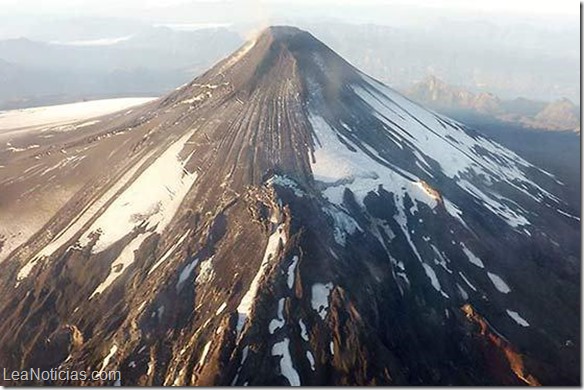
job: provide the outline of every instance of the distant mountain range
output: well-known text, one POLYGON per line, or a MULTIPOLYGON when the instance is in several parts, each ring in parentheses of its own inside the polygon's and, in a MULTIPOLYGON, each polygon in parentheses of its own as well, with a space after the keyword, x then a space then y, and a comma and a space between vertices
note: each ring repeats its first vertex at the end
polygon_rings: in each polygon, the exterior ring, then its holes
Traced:
POLYGON ((74 379, 0 378, 0 385, 308 386, 433 385, 483 386, 492 385, 576 385, 580 383, 580 220, 578 210, 563 198, 564 182, 469 126, 428 110, 356 68, 311 34, 293 27, 271 27, 195 79, 159 99, 104 116, 67 123, 39 125, 34 116, 53 117, 55 108, 28 111, 14 127, 0 133, 0 365, 7 371, 120 372, 122 378, 74 379))
POLYGON ((143 29, 130 36, 111 37, 107 39, 80 39, 43 42, 23 38, 0 41, 0 110, 73 102, 83 100, 124 96, 158 96, 191 79, 212 64, 239 46, 242 42, 238 33, 224 29, 207 29, 196 31, 178 31, 163 27, 152 27, 143 29))
MULTIPOLYGON (((11 40, 2 32, 10 22, 0 16, 0 48, 0 110, 123 96, 161 96, 196 76, 242 44, 254 26, 243 24, 186 31, 180 26, 151 25, 128 20, 83 18, 40 24, 28 29, 21 27, 21 35, 10 34, 11 40)), ((579 96, 579 55, 578 32, 569 30, 561 32, 526 26, 506 28, 489 23, 478 24, 469 21, 456 23, 445 20, 418 28, 305 20, 300 26, 307 29, 354 65, 384 83, 403 90, 432 73, 449 84, 490 91, 507 100, 520 96, 549 101, 565 96, 577 102, 579 96)))
POLYGON ((491 93, 483 92, 473 92, 463 87, 451 85, 434 76, 431 76, 403 91, 411 99, 440 111, 470 111, 489 116, 502 121, 515 123, 530 128, 563 131, 573 131, 580 132, 580 108, 566 97, 552 102, 546 102, 521 98, 510 100, 504 100, 491 93))

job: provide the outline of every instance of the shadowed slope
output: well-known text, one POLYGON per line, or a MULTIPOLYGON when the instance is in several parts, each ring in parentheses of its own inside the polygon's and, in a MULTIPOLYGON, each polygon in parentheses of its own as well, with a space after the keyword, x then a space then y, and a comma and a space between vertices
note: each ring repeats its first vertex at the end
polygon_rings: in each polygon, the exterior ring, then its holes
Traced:
MULTIPOLYGON (((422 108, 354 68, 307 32, 288 27, 272 27, 204 74, 165 97, 134 110, 100 118, 100 122, 46 138, 42 132, 28 134, 23 140, 40 145, 11 159, 11 172, 24 172, 23 186, 46 181, 41 173, 57 160, 55 153, 83 157, 81 164, 59 168, 52 185, 69 189, 72 195, 47 211, 51 219, 4 262, 0 285, 0 365, 11 368, 121 369, 124 385, 255 385, 434 384, 477 385, 538 383, 571 384, 578 382, 579 306, 579 217, 554 193, 562 184, 546 172, 463 125, 422 108)), ((9 211, 28 196, 11 184, 5 187, 14 194, 0 206, 9 211)), ((42 187, 37 196, 51 198, 51 188, 42 187)))

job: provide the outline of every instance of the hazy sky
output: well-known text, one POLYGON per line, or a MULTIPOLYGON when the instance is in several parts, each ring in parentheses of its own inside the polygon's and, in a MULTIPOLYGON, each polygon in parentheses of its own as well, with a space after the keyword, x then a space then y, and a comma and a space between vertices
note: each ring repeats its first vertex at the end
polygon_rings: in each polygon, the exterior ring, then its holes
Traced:
MULTIPOLYGON (((430 73, 436 72, 452 83, 464 85, 487 85, 491 88, 507 74, 513 75, 517 90, 498 92, 543 97, 567 96, 578 99, 579 57, 579 26, 580 4, 578 0, 257 0, 0 0, 0 40, 23 37, 36 41, 65 44, 109 44, 144 34, 164 34, 165 29, 152 29, 160 25, 183 30, 219 25, 228 27, 245 38, 262 27, 275 24, 297 25, 315 32, 318 26, 327 26, 340 32, 353 28, 371 32, 368 39, 375 39, 375 31, 398 32, 416 41, 418 46, 404 54, 420 53, 407 67, 425 66, 430 73), (384 25, 391 29, 378 29, 373 26, 346 26, 346 23, 384 25), (436 56, 431 58, 424 50, 434 51, 436 56), (493 79, 485 76, 488 69, 493 79)), ((349 57, 368 45, 357 37, 342 38, 353 41, 342 54, 349 57)), ((19 50, 3 54, 5 62, 20 63, 19 50)), ((380 49, 385 48, 384 36, 375 41, 380 49)), ((371 54, 367 60, 371 65, 380 59, 371 54)), ((331 46, 336 40, 334 33, 328 37, 331 46)), ((399 47, 400 40, 394 34, 394 47, 399 47)), ((336 50, 343 50, 342 42, 337 42, 336 50)), ((44 64, 36 60, 35 67, 44 64)))
POLYGON ((579 0, 548 0, 544 1, 522 0, 342 0, 163 0, 0 0, 0 16, 16 15, 89 16, 113 16, 154 21, 158 19, 165 21, 183 22, 204 20, 229 23, 249 21, 255 19, 281 17, 329 17, 348 21, 382 23, 398 21, 404 23, 420 21, 420 9, 427 15, 432 13, 441 16, 463 14, 474 16, 496 14, 527 18, 559 18, 567 20, 577 21, 579 13, 579 0))

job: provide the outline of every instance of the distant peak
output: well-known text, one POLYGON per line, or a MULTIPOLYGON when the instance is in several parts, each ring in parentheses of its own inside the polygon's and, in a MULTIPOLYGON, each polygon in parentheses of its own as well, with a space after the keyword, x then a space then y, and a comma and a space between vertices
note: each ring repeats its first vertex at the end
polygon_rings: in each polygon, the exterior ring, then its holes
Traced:
POLYGON ((301 34, 308 34, 307 32, 296 27, 290 26, 281 25, 279 26, 272 26, 268 27, 263 31, 261 35, 267 35, 271 36, 275 39, 285 39, 301 34))
POLYGON ((305 40, 305 39, 312 40, 317 40, 309 32, 300 29, 296 27, 290 26, 270 26, 262 31, 259 36, 260 39, 269 39, 274 42, 289 43, 298 39, 305 40))

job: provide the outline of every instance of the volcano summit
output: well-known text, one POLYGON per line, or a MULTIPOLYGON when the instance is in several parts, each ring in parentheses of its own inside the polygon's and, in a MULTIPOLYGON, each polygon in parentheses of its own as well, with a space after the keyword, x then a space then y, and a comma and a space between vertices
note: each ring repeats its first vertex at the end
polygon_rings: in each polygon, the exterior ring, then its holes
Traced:
POLYGON ((0 260, 0 366, 10 369, 121 370, 123 385, 574 385, 580 383, 579 216, 560 198, 562 184, 554 176, 460 123, 427 110, 356 69, 309 33, 290 27, 272 27, 196 79, 163 98, 91 122, 70 124, 65 131, 51 127, 10 132, 12 148, 0 151, 0 243, 0 260))

